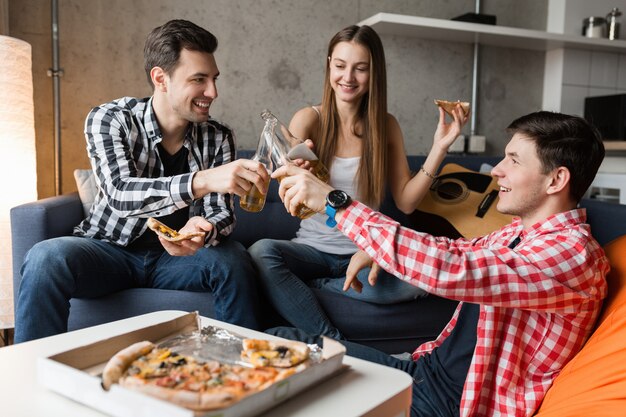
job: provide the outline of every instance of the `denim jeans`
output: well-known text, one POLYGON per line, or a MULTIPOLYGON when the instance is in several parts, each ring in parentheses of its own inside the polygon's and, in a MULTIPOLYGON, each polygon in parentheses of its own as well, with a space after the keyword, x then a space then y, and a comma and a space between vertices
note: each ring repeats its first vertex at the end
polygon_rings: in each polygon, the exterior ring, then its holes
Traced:
MULTIPOLYGON (((346 355, 395 368, 407 373, 413 378, 412 391, 411 417, 457 417, 460 413, 460 407, 458 402, 450 401, 450 394, 447 388, 438 383, 438 379, 429 374, 429 369, 425 362, 429 359, 428 355, 421 357, 415 361, 411 359, 403 360, 366 346, 344 340, 339 340, 346 348, 346 355)), ((278 327, 266 330, 267 333, 292 340, 299 340, 309 344, 323 345, 323 341, 319 335, 311 335, 298 329, 285 327, 278 327)))
POLYGON ((143 287, 203 292, 210 292, 214 295, 216 319, 258 330, 258 296, 256 284, 256 272, 244 247, 236 241, 225 241, 214 247, 202 248, 192 256, 172 256, 164 251, 133 251, 107 242, 89 238, 67 236, 39 242, 28 252, 21 270, 22 280, 18 294, 16 313, 15 343, 65 332, 67 328, 71 298, 95 298, 129 288, 143 287))
POLYGON ((312 334, 320 334, 339 339, 343 338, 340 332, 330 321, 315 297, 311 287, 342 293, 353 298, 374 303, 387 304, 410 300, 425 295, 424 291, 382 271, 376 285, 372 288, 367 282, 368 269, 362 270, 358 275, 359 280, 364 284, 362 294, 351 289, 346 292, 342 290, 351 255, 336 255, 322 252, 310 246, 283 240, 263 239, 252 245, 248 250, 258 270, 260 281, 268 297, 278 312, 294 326, 312 334))

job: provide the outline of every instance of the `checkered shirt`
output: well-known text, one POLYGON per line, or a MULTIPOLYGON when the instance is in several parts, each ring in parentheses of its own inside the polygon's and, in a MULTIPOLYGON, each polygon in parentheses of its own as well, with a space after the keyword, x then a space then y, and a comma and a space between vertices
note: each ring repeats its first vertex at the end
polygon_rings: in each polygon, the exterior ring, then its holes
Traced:
POLYGON ((588 337, 607 291, 605 277, 609 269, 608 261, 599 245, 591 235, 584 209, 578 209, 554 215, 528 229, 524 229, 519 219, 489 235, 471 240, 436 237, 401 227, 398 223, 354 201, 343 215, 338 227, 386 270, 399 278, 439 296, 461 301, 451 320, 436 340, 419 346, 412 355, 415 360, 440 345, 454 327, 463 301, 480 304, 476 346, 462 394, 460 416, 531 416, 539 406, 547 390, 564 365, 578 352, 588 337), (506 247, 521 234, 521 242, 513 249, 506 247))
POLYGON ((189 216, 202 216, 215 225, 213 230, 206 238, 207 245, 215 245, 224 237, 230 234, 234 227, 233 200, 231 194, 209 193, 204 198, 194 199, 192 192, 192 180, 195 172, 223 165, 235 159, 235 134, 229 127, 212 119, 203 123, 190 123, 185 136, 184 145, 188 150, 189 173, 166 177, 157 146, 162 137, 152 105, 152 98, 139 99, 127 97, 94 108, 87 116, 85 127, 88 153, 99 190, 88 217, 74 228, 74 234, 107 241, 123 246, 128 245, 147 229, 146 218, 164 216, 189 205, 189 216))

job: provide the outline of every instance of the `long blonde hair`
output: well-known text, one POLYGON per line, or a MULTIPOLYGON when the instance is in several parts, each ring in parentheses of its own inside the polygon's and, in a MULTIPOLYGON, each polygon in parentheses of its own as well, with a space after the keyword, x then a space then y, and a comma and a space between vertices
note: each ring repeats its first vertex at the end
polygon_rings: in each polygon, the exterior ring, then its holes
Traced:
MULTIPOLYGON (((387 144, 386 125, 387 111, 386 66, 384 52, 381 40, 375 31, 368 26, 358 26, 354 25, 346 28, 337 33, 331 40, 328 47, 328 57, 330 57, 336 45, 341 42, 354 42, 363 46, 369 51, 370 59, 370 67, 369 90, 362 98, 354 123, 351 127, 352 133, 359 137, 363 140, 362 152, 359 169, 357 173, 359 193, 364 202, 378 206, 382 202, 385 192, 387 165, 387 144), (358 131, 357 125, 363 125, 362 131, 358 131)), ((323 96, 321 106, 321 130, 316 145, 318 156, 325 165, 330 167, 337 148, 337 140, 339 133, 339 116, 337 110, 335 96, 330 84, 330 60, 327 59, 323 96)))

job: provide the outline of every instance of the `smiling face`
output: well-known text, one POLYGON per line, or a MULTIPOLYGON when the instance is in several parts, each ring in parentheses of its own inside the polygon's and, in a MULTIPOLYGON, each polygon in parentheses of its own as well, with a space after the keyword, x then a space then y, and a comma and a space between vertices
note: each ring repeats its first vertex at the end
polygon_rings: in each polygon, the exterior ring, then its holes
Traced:
POLYGON ((216 83, 219 71, 213 54, 183 49, 180 55, 179 63, 171 74, 161 74, 162 84, 156 86, 165 96, 167 104, 163 109, 167 114, 159 114, 160 121, 165 118, 169 120, 178 119, 181 123, 193 122, 198 123, 207 121, 209 117, 209 110, 211 103, 218 97, 216 83))
POLYGON ((337 101, 356 103, 369 91, 370 69, 370 59, 368 50, 363 46, 357 43, 352 41, 348 42, 339 42, 334 48, 332 54, 329 58, 329 65, 330 73, 329 78, 331 87, 335 94, 337 101))
POLYGON ((492 175, 497 178, 497 182, 500 187, 499 198, 497 208, 500 212, 521 217, 524 225, 530 225, 548 215, 546 211, 548 208, 547 201, 550 195, 550 188, 552 181, 552 173, 544 173, 544 169, 538 156, 534 141, 517 132, 509 142, 505 150, 505 157, 492 171, 492 175))

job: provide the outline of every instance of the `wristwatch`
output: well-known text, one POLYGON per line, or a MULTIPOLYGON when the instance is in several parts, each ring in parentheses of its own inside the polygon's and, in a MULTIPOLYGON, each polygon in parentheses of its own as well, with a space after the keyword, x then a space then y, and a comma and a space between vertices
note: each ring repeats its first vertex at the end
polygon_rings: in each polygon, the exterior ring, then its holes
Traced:
POLYGON ((331 228, 336 226, 335 216, 338 209, 345 208, 351 203, 351 199, 349 195, 345 192, 341 190, 333 190, 326 196, 326 205, 325 210, 328 217, 326 221, 326 225, 331 228))

